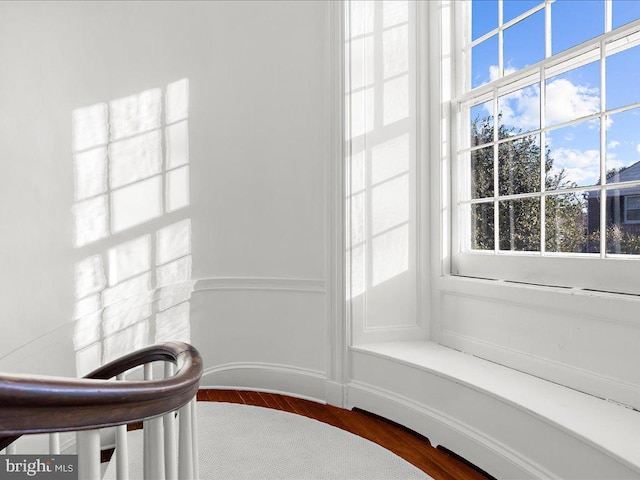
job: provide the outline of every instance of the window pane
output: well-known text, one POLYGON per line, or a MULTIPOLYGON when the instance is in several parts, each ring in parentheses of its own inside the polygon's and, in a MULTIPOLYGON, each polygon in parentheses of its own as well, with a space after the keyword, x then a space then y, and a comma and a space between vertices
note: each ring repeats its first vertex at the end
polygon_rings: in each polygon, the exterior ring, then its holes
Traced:
POLYGON ((621 189, 612 189, 607 191, 607 253, 640 255, 640 214, 637 208, 640 195, 640 186, 621 189))
POLYGON ((495 35, 472 48, 471 78, 471 89, 489 82, 498 78, 498 37, 495 35))
POLYGON ((552 53, 555 54, 577 45, 604 33, 604 0, 557 0, 551 5, 552 25, 552 53))
POLYGON ((598 119, 565 127, 548 132, 546 138, 548 153, 546 160, 546 190, 552 190, 566 188, 574 188, 578 186, 589 186, 599 184, 600 174, 600 120, 598 119))
POLYGON ((633 220, 636 220, 637 212, 635 211, 640 211, 640 195, 635 195, 637 196, 628 196, 626 199, 626 211, 630 214, 633 209, 634 212, 634 216, 633 220))
POLYGON ((633 109, 623 112, 608 116, 607 124, 606 173, 606 183, 613 183, 640 180, 640 146, 638 142, 640 129, 640 109, 633 109))
POLYGON ((539 83, 523 88, 498 98, 498 109, 499 139, 500 139, 537 129, 540 127, 540 107, 539 83))
POLYGON ((640 83, 640 49, 640 45, 606 57, 606 103, 607 109, 611 109, 631 104, 640 101, 640 91, 637 87, 640 83))
POLYGON ((494 133, 493 108, 493 101, 489 101, 475 106, 470 109, 470 118, 471 132, 470 143, 472 147, 483 144, 492 142, 494 133))
POLYGON ((505 75, 514 71, 536 63, 544 59, 545 55, 545 35, 544 10, 541 10, 508 28, 504 32, 504 57, 505 75))
POLYGON ((599 208, 599 199, 596 191, 590 203, 587 192, 546 196, 545 212, 546 236, 546 251, 551 252, 579 253, 594 252, 599 252, 599 223, 595 224, 591 236, 591 241, 587 227, 589 208, 599 208))
POLYGON ((503 4, 503 19, 505 23, 511 20, 533 8, 541 3, 543 3, 538 0, 505 0, 503 4))
POLYGON ((499 191, 500 195, 510 195, 528 193, 540 191, 540 144, 538 135, 532 135, 505 143, 499 145, 499 191))
POLYGON ((495 245, 494 238, 494 205, 492 201, 491 203, 483 203, 471 205, 471 248, 478 250, 493 250, 495 245))
POLYGON ((640 1, 620 0, 613 0, 612 9, 612 27, 616 28, 630 22, 640 18, 640 1))
POLYGON ((494 193, 494 178, 493 146, 480 149, 471 152, 471 175, 472 179, 471 188, 471 199, 481 198, 492 197, 494 193))
POLYGON ((540 198, 527 198, 499 202, 499 245, 501 250, 522 251, 540 251, 540 198))
POLYGON ((593 62, 571 70, 565 73, 549 78, 546 82, 546 100, 545 104, 546 120, 546 127, 574 120, 578 118, 600 112, 600 71, 599 62, 593 62))
POLYGON ((600 191, 590 191, 585 193, 585 199, 587 203, 586 221, 587 237, 586 253, 600 253, 600 207, 601 203, 600 198, 600 191))
POLYGON ((473 0, 472 5, 472 39, 474 40, 494 29, 498 27, 498 0, 473 0))

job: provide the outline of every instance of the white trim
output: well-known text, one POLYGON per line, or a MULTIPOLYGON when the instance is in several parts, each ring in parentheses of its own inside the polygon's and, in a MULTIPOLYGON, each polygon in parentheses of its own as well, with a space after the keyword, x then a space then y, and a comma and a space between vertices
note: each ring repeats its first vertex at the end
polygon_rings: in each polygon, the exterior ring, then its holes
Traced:
MULTIPOLYGON (((353 352, 358 355, 359 360, 354 359, 354 370, 357 375, 379 379, 381 384, 397 385, 397 381, 381 377, 379 371, 397 378, 401 375, 426 389, 438 386, 448 393, 446 398, 442 393, 435 394, 433 401, 442 408, 448 409, 447 396, 460 396, 460 402, 469 401, 470 396, 497 402, 490 406, 482 399, 482 416, 477 417, 478 428, 494 429, 484 414, 501 418, 505 415, 512 417, 514 428, 522 427, 521 420, 527 419, 529 426, 541 429, 530 433, 533 443, 520 443, 521 453, 540 443, 554 442, 554 437, 585 447, 602 455, 593 465, 611 473, 610 469, 621 467, 640 474, 640 464, 634 436, 638 422, 637 412, 548 381, 428 342, 394 342, 353 348, 353 352), (545 392, 542 402, 533 392, 545 392), (583 420, 592 416, 597 419, 590 423, 583 420), (625 425, 625 429, 611 427, 625 425), (459 388, 466 389, 455 392, 459 388)), ((561 457, 553 454, 545 462, 546 466, 559 474, 572 465, 561 457)), ((408 386, 405 390, 421 396, 415 400, 431 402, 429 394, 408 386)), ((501 427, 492 434, 512 438, 515 433, 501 427)), ((452 412, 462 409, 465 403, 453 403, 452 412)), ((457 452, 472 461, 466 452, 457 452)), ((602 478, 621 478, 616 476, 602 476, 602 478)))
POLYGON ((346 398, 347 390, 345 387, 345 385, 330 381, 326 381, 326 403, 335 406, 342 408, 346 408, 346 398))
POLYGON ((282 364, 263 362, 231 362, 219 365, 204 369, 202 377, 224 371, 235 370, 262 370, 275 371, 284 373, 308 376, 325 380, 326 376, 324 372, 316 370, 282 364))
POLYGON ((200 388, 217 388, 240 389, 280 393, 319 402, 325 403, 328 387, 326 374, 322 371, 282 364, 263 362, 231 362, 204 369, 203 373, 200 388))
POLYGON ((431 165, 429 152, 432 148, 431 143, 430 129, 432 125, 430 89, 431 53, 429 22, 431 11, 430 5, 419 2, 416 6, 416 100, 417 104, 416 113, 416 241, 416 298, 417 304, 415 326, 428 331, 431 317, 429 295, 431 291, 430 264, 431 233, 430 216, 430 198, 431 192, 430 185, 431 165))
POLYGON ((580 318, 592 318, 609 323, 640 328, 640 317, 634 316, 614 315, 612 311, 607 315, 599 315, 592 311, 591 313, 578 311, 566 306, 559 299, 549 300, 546 305, 538 299, 537 295, 565 295, 586 301, 592 299, 597 301, 608 300, 615 302, 627 302, 640 308, 640 298, 635 296, 623 295, 612 293, 594 292, 577 289, 563 289, 538 285, 529 285, 518 283, 508 283, 499 281, 451 276, 440 279, 439 294, 453 295, 461 297, 493 301, 508 305, 512 305, 524 308, 531 308, 535 306, 537 311, 546 312, 560 312, 565 315, 574 316, 580 318), (508 295, 501 292, 492 296, 486 293, 492 288, 498 287, 507 288, 508 285, 512 290, 508 295), (524 294, 532 302, 521 301, 524 294), (513 291, 517 289, 521 292, 517 295, 513 291))
POLYGON ((401 413, 412 420, 408 424, 413 429, 427 421, 432 424, 426 431, 418 432, 427 436, 433 446, 444 445, 451 445, 451 437, 462 437, 456 440, 464 442, 470 440, 486 451, 484 453, 493 456, 492 466, 497 470, 519 470, 521 474, 527 475, 531 478, 543 478, 551 480, 561 480, 556 476, 535 462, 488 435, 442 412, 398 394, 360 381, 352 381, 348 383, 349 395, 349 408, 362 407, 364 403, 377 406, 379 412, 392 410, 401 413), (449 431, 440 437, 432 435, 443 427, 449 431))
MULTIPOLYGON (((473 350, 479 358, 491 358, 490 351, 499 351, 503 355, 507 355, 511 358, 508 363, 509 368, 529 374, 524 368, 532 364, 546 372, 545 379, 552 378, 559 384, 589 394, 595 394, 587 391, 586 385, 598 384, 601 391, 616 392, 615 398, 624 398, 628 403, 634 398, 640 398, 640 387, 629 382, 556 361, 512 348, 507 349, 500 345, 442 328, 443 344, 463 346, 468 348, 469 344, 473 345, 473 350), (456 337, 463 342, 456 342, 452 337, 456 337)), ((621 402, 615 402, 621 405, 629 405, 621 402)))
POLYGON ((193 291, 228 290, 258 290, 281 291, 289 291, 315 293, 327 293, 326 281, 323 279, 303 279, 279 277, 211 277, 197 280, 193 291))
MULTIPOLYGON (((345 2, 341 0, 329 3, 327 20, 329 41, 328 54, 328 81, 330 85, 329 105, 330 143, 327 154, 329 160, 326 164, 326 196, 327 200, 326 217, 326 251, 325 258, 328 283, 327 292, 327 331, 326 358, 328 383, 342 384, 346 376, 345 364, 347 343, 345 283, 346 276, 345 201, 345 105, 345 2)), ((331 403, 343 405, 342 391, 339 399, 332 388, 331 403)))
POLYGON ((547 254, 543 257, 540 252, 506 253, 495 254, 491 252, 486 253, 464 252, 453 257, 452 274, 481 279, 494 279, 560 288, 566 287, 634 295, 640 295, 640 283, 638 283, 638 261, 626 258, 603 258, 586 254, 573 256, 560 256, 547 254))

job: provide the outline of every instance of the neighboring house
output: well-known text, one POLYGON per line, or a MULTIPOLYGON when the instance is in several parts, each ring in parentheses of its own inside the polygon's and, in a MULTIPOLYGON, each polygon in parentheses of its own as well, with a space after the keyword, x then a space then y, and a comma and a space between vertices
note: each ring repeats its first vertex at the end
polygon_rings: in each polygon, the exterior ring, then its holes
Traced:
MULTIPOLYGON (((615 226, 619 231, 620 236, 640 236, 640 186, 626 187, 621 186, 621 189, 608 190, 607 194, 606 217, 607 230, 615 226)), ((588 220, 587 225, 590 244, 588 248, 589 252, 599 251, 599 246, 596 241, 591 241, 600 229, 600 192, 596 191, 588 199, 588 220)), ((640 179, 640 161, 613 175, 607 179, 607 183, 621 183, 640 179)), ((615 247, 615 238, 607 239, 608 250, 612 253, 624 253, 615 247)))

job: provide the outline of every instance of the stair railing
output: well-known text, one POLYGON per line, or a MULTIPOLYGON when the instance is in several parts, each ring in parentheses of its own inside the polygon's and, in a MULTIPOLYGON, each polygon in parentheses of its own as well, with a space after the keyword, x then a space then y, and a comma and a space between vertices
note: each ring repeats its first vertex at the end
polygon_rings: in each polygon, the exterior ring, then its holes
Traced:
POLYGON ((116 475, 118 480, 128 480, 127 424, 143 421, 144 434, 144 480, 195 480, 199 479, 195 400, 202 372, 202 360, 197 350, 191 345, 175 342, 155 345, 137 351, 113 361, 91 372, 82 379, 36 376, 0 375, 0 450, 5 449, 8 454, 15 453, 14 441, 24 434, 50 433, 49 454, 60 454, 59 432, 75 431, 78 457, 78 478, 84 480, 100 480, 100 428, 116 427, 116 475), (145 380, 125 381, 126 372, 143 365, 145 380), (152 379, 152 362, 164 361, 164 379, 152 379))

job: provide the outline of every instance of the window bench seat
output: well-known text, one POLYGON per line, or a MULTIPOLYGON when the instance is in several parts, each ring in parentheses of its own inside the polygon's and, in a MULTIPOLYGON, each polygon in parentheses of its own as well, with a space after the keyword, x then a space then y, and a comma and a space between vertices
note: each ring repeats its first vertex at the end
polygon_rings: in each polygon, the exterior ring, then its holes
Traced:
POLYGON ((428 341, 404 341, 361 345, 350 349, 352 369, 348 386, 348 404, 385 416, 428 437, 432 443, 447 447, 498 478, 591 478, 616 479, 640 478, 640 412, 595 397, 428 341))

